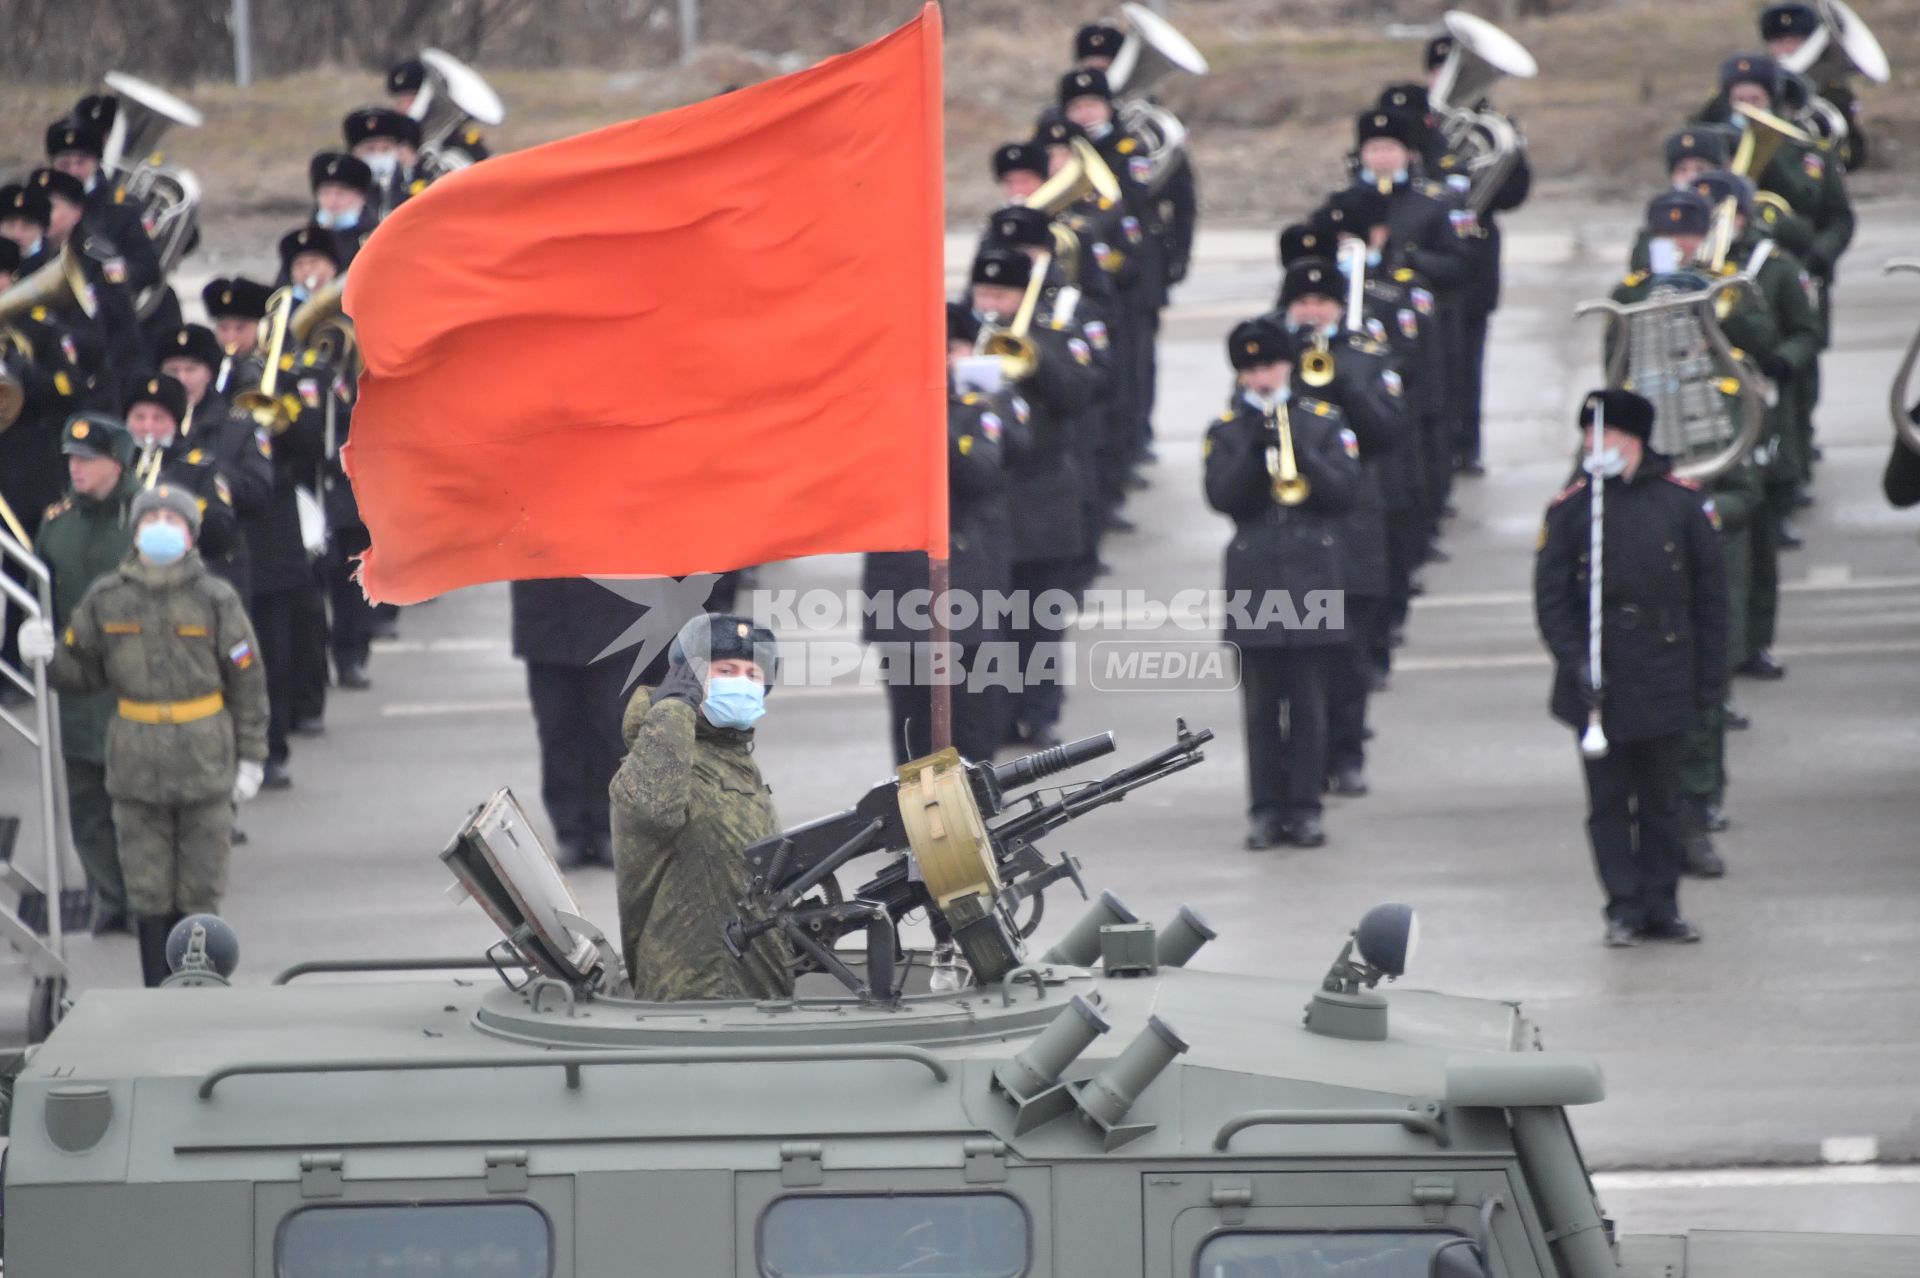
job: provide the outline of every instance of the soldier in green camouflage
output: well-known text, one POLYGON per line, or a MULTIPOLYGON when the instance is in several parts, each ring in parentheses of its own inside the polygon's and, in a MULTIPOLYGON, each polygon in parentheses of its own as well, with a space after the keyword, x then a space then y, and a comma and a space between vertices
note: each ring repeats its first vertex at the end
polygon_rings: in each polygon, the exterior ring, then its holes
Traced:
POLYGON ((166 976, 165 941, 174 924, 187 914, 218 911, 226 885, 234 805, 257 794, 266 755, 267 700, 263 668, 254 653, 254 634, 234 587, 210 574, 192 541, 200 525, 198 504, 190 492, 163 482, 139 494, 130 506, 135 548, 111 574, 93 583, 74 610, 58 643, 44 622, 22 636, 22 656, 50 663, 50 677, 60 688, 83 692, 110 690, 118 702, 105 736, 105 774, 128 903, 134 913, 144 978, 151 987, 166 976))
MULTIPOLYGON (((119 419, 100 413, 84 413, 67 420, 61 443, 69 478, 68 494, 44 513, 34 550, 52 573, 54 625, 63 630, 95 580, 113 573, 131 548, 133 535, 128 509, 139 490, 131 465, 134 453, 133 438, 119 419)), ((114 705, 111 693, 68 693, 57 698, 72 837, 94 899, 93 931, 97 934, 128 931, 127 904, 106 784, 105 740, 114 705)))
POLYGON ((725 946, 722 928, 747 895, 748 873, 742 853, 746 846, 781 830, 768 789, 753 759, 753 724, 764 712, 764 697, 777 668, 773 636, 744 617, 702 613, 684 626, 672 645, 668 675, 657 689, 637 689, 625 713, 623 732, 629 751, 610 785, 613 845, 623 952, 637 998, 649 1001, 787 998, 794 992, 789 952, 778 935, 763 935, 737 960, 725 946))

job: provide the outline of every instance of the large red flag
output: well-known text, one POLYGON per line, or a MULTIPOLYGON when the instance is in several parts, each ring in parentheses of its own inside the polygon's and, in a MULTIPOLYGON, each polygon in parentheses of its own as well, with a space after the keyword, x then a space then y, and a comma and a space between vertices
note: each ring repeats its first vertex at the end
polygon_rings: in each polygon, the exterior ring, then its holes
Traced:
POLYGON ((915 21, 875 43, 807 70, 674 111, 492 159, 438 182, 385 221, 354 260, 345 299, 367 362, 344 461, 373 543, 360 578, 370 599, 406 604, 460 586, 493 580, 582 575, 686 575, 809 554, 901 548, 947 554, 940 13, 931 3, 915 21))

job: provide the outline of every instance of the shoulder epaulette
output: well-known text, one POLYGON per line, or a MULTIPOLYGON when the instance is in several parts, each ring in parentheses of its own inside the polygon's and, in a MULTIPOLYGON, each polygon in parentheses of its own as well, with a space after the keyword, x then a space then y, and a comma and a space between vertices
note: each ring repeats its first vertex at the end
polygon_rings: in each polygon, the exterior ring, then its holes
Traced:
POLYGON ((1233 422, 1237 415, 1233 410, 1227 410, 1222 412, 1217 420, 1217 424, 1223 424, 1233 422))
POLYGON ((1440 198, 1448 189, 1441 184, 1430 180, 1422 180, 1421 192, 1431 198, 1440 198))
POLYGON ((1635 270, 1623 277, 1622 284, 1627 287, 1636 287, 1648 278, 1648 272, 1635 270))
POLYGON ((971 391, 963 394, 961 398, 962 403, 970 406, 981 402, 984 397, 980 393, 971 391))
POLYGON ((1394 269, 1393 276, 1394 280, 1401 283, 1411 282, 1414 277, 1414 272, 1411 268, 1405 267, 1394 269))
POLYGON ((43 521, 52 519, 64 513, 73 507, 71 498, 64 497, 47 507, 43 515, 43 521))
POLYGON ((126 201, 126 190, 124 186, 116 188, 114 196, 114 203, 123 205, 126 201))
POLYGON ((1700 491, 1700 485, 1694 480, 1668 471, 1662 478, 1691 491, 1700 491))
POLYGON ((418 195, 426 189, 427 183, 425 179, 415 179, 409 186, 408 191, 410 195, 418 195))
POLYGON ((1103 196, 1099 198, 1098 206, 1102 211, 1109 210, 1114 206, 1114 200, 1103 196))
POLYGON ((1326 401, 1310 397, 1302 397, 1296 402, 1302 410, 1310 412, 1319 417, 1327 417, 1333 410, 1333 406, 1326 401))
POLYGON ((1583 476, 1569 485, 1556 495, 1549 503, 1549 508, 1557 506, 1586 487, 1588 480, 1583 476))
POLYGON ((203 450, 196 448, 191 450, 186 454, 185 461, 190 464, 199 465, 204 461, 205 455, 203 450))
POLYGON ((1375 355, 1383 354, 1386 350, 1383 346, 1364 335, 1359 333, 1353 333, 1348 335, 1348 344, 1350 348, 1364 354, 1375 355))
POLYGON ((479 142, 481 138, 480 131, 476 128, 468 128, 463 135, 463 141, 469 146, 473 145, 479 142))
POLYGON ((1137 145, 1136 140, 1130 137, 1120 139, 1116 146, 1116 150, 1122 154, 1130 154, 1137 149, 1137 145))

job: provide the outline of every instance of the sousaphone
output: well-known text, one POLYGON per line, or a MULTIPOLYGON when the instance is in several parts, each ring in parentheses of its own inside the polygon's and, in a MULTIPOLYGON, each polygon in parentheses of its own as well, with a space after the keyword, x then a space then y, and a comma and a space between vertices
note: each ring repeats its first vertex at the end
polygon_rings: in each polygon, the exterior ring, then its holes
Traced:
POLYGON ((1141 4, 1127 3, 1120 8, 1130 29, 1106 74, 1116 101, 1116 111, 1122 123, 1145 143, 1148 170, 1144 185, 1156 194, 1172 171, 1179 152, 1188 138, 1188 130, 1173 112, 1150 98, 1154 89, 1175 74, 1205 76, 1211 69, 1206 57, 1166 19, 1141 4))
POLYGON ((1788 69, 1806 77, 1815 85, 1835 83, 1857 73, 1875 83, 1887 83, 1891 73, 1890 62, 1881 44, 1852 8, 1841 0, 1816 0, 1821 26, 1800 48, 1779 61, 1788 69))
POLYGON ((1525 143, 1512 122, 1500 113, 1480 107, 1486 90, 1500 77, 1532 78, 1538 74, 1538 63, 1523 45, 1492 22, 1452 9, 1442 19, 1453 44, 1429 92, 1429 106, 1440 117, 1442 133, 1470 181, 1466 204, 1476 213, 1485 212, 1519 159, 1525 143))
POLYGON ((421 170, 430 180, 469 166, 473 161, 471 155, 458 144, 456 136, 471 122, 497 127, 505 118, 505 107, 499 95, 477 71, 445 51, 428 47, 419 56, 427 75, 408 112, 421 126, 421 170))
POLYGON ((199 129, 205 121, 201 112, 172 93, 123 72, 108 72, 103 80, 118 102, 103 152, 102 167, 118 172, 129 200, 141 210, 141 218, 158 257, 161 279, 134 299, 136 312, 144 320, 158 307, 166 289, 167 279, 195 242, 202 187, 192 172, 166 163, 160 140, 174 125, 199 129))

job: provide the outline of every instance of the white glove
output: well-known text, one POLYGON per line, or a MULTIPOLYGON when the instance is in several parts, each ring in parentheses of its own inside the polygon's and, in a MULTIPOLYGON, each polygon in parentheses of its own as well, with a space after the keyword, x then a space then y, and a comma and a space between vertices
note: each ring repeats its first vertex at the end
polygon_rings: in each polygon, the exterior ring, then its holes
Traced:
POLYGON ((251 800, 260 792, 264 777, 264 765, 259 762, 243 760, 237 764, 236 776, 231 794, 232 801, 237 805, 251 800))
POLYGON ((24 621, 18 632, 18 646, 21 657, 28 665, 45 665, 51 661, 56 651, 56 640, 51 624, 43 619, 24 621))

